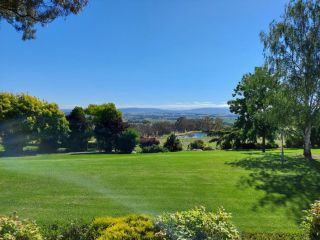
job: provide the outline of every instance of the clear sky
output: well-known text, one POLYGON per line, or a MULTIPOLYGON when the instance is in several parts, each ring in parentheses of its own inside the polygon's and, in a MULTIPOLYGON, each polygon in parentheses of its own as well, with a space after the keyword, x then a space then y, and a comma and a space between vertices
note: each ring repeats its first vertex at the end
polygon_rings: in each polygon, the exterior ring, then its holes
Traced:
POLYGON ((21 41, 21 35, 5 22, 0 22, 0 90, 18 93, 25 92, 51 102, 56 102, 63 108, 70 108, 76 105, 85 106, 90 103, 114 102, 118 107, 135 106, 143 107, 184 108, 219 106, 225 104, 242 75, 253 70, 255 66, 263 64, 262 45, 259 38, 259 32, 267 29, 270 22, 282 14, 286 1, 282 0, 89 0, 89 4, 80 15, 57 20, 44 28, 38 27, 37 40, 21 41))

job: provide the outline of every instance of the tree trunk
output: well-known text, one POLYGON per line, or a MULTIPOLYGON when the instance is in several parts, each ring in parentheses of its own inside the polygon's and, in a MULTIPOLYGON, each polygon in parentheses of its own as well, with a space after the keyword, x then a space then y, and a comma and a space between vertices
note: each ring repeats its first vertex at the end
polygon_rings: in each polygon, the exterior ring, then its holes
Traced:
POLYGON ((262 152, 264 153, 266 150, 266 145, 265 147, 266 143, 266 139, 264 135, 262 138, 262 152))
POLYGON ((304 151, 303 153, 304 157, 309 158, 307 159, 312 159, 311 148, 311 124, 312 123, 308 122, 304 130, 304 151))
POLYGON ((282 165, 284 162, 284 135, 282 130, 281 132, 281 159, 282 165))

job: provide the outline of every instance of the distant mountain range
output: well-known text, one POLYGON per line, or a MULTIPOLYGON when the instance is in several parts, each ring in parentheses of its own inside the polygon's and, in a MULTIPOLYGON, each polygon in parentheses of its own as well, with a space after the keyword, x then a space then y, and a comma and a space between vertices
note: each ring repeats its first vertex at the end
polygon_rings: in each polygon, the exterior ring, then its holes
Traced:
POLYGON ((221 108, 215 107, 217 108, 206 108, 186 109, 181 109, 183 110, 175 109, 168 109, 148 108, 122 108, 118 109, 124 114, 137 115, 159 115, 164 114, 193 115, 232 115, 234 114, 230 113, 229 108, 221 108))
MULTIPOLYGON (((123 114, 124 118, 128 121, 139 122, 146 120, 157 121, 167 120, 171 120, 175 121, 178 117, 197 118, 201 118, 205 116, 219 117, 225 119, 235 119, 236 115, 232 114, 229 110, 229 108, 223 108, 219 107, 207 108, 183 109, 169 109, 149 108, 145 108, 132 107, 128 108, 118 108, 123 114)), ((71 109, 61 109, 67 115, 71 113, 71 109)))

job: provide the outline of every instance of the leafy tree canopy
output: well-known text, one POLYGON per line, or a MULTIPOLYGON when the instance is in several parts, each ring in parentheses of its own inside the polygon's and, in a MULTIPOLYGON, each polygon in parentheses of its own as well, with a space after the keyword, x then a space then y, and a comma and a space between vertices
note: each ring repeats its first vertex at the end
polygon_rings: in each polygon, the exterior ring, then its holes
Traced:
POLYGON ((0 133, 6 152, 15 154, 23 152, 23 148, 30 140, 38 140, 52 150, 56 149, 59 143, 67 134, 69 130, 67 122, 63 113, 59 110, 58 105, 43 101, 35 97, 24 94, 20 94, 16 95, 8 93, 0 93, 0 133))
POLYGON ((116 148, 116 142, 122 131, 124 131, 126 127, 122 119, 122 113, 117 109, 113 103, 107 103, 109 104, 95 105, 89 105, 87 109, 86 108, 86 113, 91 116, 92 121, 94 125, 94 134, 97 140, 98 148, 107 152, 110 152, 116 148))
POLYGON ((67 119, 69 123, 70 132, 68 140, 68 144, 67 144, 70 150, 75 151, 86 151, 87 149, 88 141, 92 134, 92 132, 91 125, 89 121, 86 117, 84 109, 80 107, 75 107, 67 117, 67 119))
POLYGON ((0 0, 0 20, 5 20, 14 27, 17 31, 21 31, 23 34, 22 39, 24 40, 31 39, 35 38, 36 28, 35 30, 35 25, 40 24, 43 26, 51 22, 58 17, 65 17, 71 14, 78 14, 83 8, 87 4, 87 0, 0 0))
POLYGON ((243 143, 256 143, 258 138, 262 138, 262 150, 265 151, 265 143, 266 139, 273 141, 276 126, 273 122, 269 120, 268 116, 272 106, 271 105, 270 98, 279 87, 278 76, 270 74, 268 68, 264 66, 265 67, 256 67, 254 73, 245 74, 237 86, 234 91, 233 97, 235 97, 235 99, 228 102, 230 107, 230 111, 238 115, 238 117, 235 122, 234 127, 237 131, 238 135, 238 140, 243 143))
POLYGON ((271 22, 268 33, 261 33, 266 59, 270 65, 272 70, 281 74, 281 79, 287 86, 290 93, 294 96, 292 100, 295 113, 295 123, 302 127, 304 139, 304 157, 311 158, 310 140, 311 130, 315 123, 320 110, 320 22, 320 6, 319 1, 313 0, 291 0, 285 9, 285 12, 280 20, 271 22))

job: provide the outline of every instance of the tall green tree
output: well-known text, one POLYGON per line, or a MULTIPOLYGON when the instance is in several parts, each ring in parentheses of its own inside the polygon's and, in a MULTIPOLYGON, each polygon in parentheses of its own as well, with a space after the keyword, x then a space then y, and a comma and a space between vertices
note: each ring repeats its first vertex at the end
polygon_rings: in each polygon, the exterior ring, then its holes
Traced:
POLYGON ((94 135, 97 141, 98 149, 108 152, 112 152, 116 147, 116 142, 121 133, 127 128, 123 121, 122 117, 122 113, 117 109, 113 103, 107 103, 109 104, 95 105, 89 105, 87 109, 86 108, 86 113, 91 116, 94 127, 94 135))
POLYGON ((22 31, 23 35, 23 40, 31 39, 35 38, 36 31, 35 27, 38 23, 43 26, 53 21, 58 17, 65 17, 71 14, 78 14, 83 8, 87 4, 87 0, 0 0, 0 20, 6 20, 10 24, 18 31, 22 31))
POLYGON ((35 126, 38 132, 37 131, 36 135, 40 142, 39 147, 40 152, 48 153, 57 151, 62 142, 68 137, 69 129, 69 125, 64 113, 60 110, 57 104, 53 103, 45 103, 42 108, 40 113, 37 117, 35 126))
POLYGON ((0 93, 0 135, 7 154, 19 154, 23 153, 23 149, 29 142, 34 141, 40 142, 39 148, 44 151, 52 151, 56 150, 60 143, 66 136, 69 130, 67 122, 63 113, 59 110, 58 105, 43 101, 35 97, 24 94, 15 95, 10 93, 0 93))
POLYGON ((235 128, 240 130, 240 139, 243 143, 247 142, 256 143, 259 137, 262 141, 262 151, 265 151, 266 140, 272 141, 274 139, 276 126, 269 120, 267 116, 270 109, 270 104, 269 97, 278 87, 278 82, 276 76, 270 74, 267 67, 256 67, 254 73, 245 74, 237 86, 234 91, 233 97, 235 97, 235 99, 228 102, 231 112, 238 115, 234 125, 235 128))
POLYGON ((71 151, 87 151, 88 143, 89 140, 92 135, 92 132, 91 125, 89 121, 86 117, 84 109, 80 107, 75 107, 67 117, 69 124, 70 131, 68 139, 68 146, 71 151))
POLYGON ((293 97, 290 91, 288 91, 286 84, 279 83, 276 90, 271 92, 267 97, 270 104, 270 108, 267 115, 268 121, 273 122, 273 124, 277 126, 277 131, 280 136, 281 144, 281 161, 284 162, 284 140, 289 137, 289 135, 295 132, 293 121, 294 111, 292 104, 293 100, 292 99, 293 97))
POLYGON ((271 22, 268 33, 261 33, 261 37, 264 44, 264 50, 266 59, 271 66, 273 70, 281 74, 282 80, 288 87, 288 89, 293 95, 293 105, 295 112, 294 116, 297 127, 301 127, 304 140, 304 156, 312 159, 310 135, 311 137, 311 130, 315 123, 320 109, 320 16, 320 6, 319 1, 313 0, 291 0, 286 7, 281 20, 271 22))
POLYGON ((23 147, 31 140, 35 133, 35 126, 37 118, 40 114, 42 110, 43 103, 38 99, 34 97, 23 94, 19 95, 15 95, 10 93, 0 93, 0 133, 5 150, 9 154, 21 154, 23 151, 23 147))

